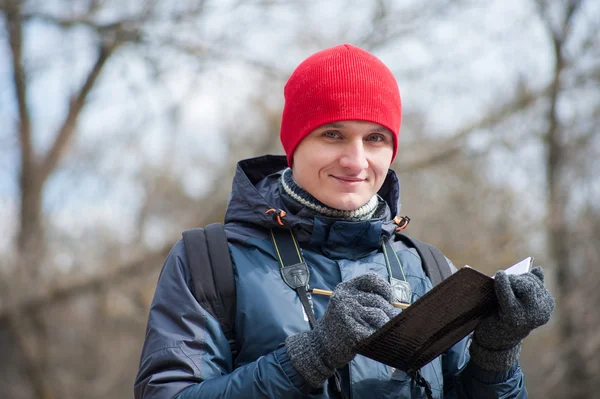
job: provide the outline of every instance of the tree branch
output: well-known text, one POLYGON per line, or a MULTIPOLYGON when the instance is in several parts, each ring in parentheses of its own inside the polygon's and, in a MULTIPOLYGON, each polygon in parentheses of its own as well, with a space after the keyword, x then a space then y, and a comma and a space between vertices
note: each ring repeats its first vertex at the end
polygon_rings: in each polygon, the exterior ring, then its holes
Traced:
POLYGON ((33 295, 27 298, 19 300, 13 303, 4 303, 0 305, 0 325, 17 315, 30 314, 40 311, 42 309, 70 299, 78 295, 93 292, 107 285, 117 285, 125 279, 135 276, 146 274, 151 270, 154 270, 163 265, 165 259, 171 249, 171 245, 167 245, 158 251, 147 254, 141 258, 118 268, 105 273, 87 277, 82 279, 58 286, 54 287, 43 288, 33 295))
POLYGON ((461 149, 460 147, 451 147, 443 150, 443 151, 432 154, 430 154, 415 161, 406 162, 402 162, 397 165, 396 169, 404 173, 405 172, 421 170, 447 161, 456 155, 460 153, 461 149))
POLYGON ((357 38, 356 44, 363 48, 371 51, 375 51, 381 47, 388 45, 396 40, 409 36, 419 30, 424 29, 426 30, 428 25, 437 18, 444 16, 448 18, 447 14, 454 8, 460 9, 462 1, 456 1, 452 2, 444 0, 429 2, 427 8, 418 3, 416 7, 405 7, 400 10, 393 10, 394 1, 384 0, 378 0, 373 2, 375 4, 372 18, 370 22, 370 28, 357 38))
MULTIPOLYGON (((436 147, 442 149, 431 153, 424 157, 416 160, 402 162, 397 165, 398 170, 404 171, 412 171, 421 169, 444 162, 460 152, 462 148, 464 140, 476 131, 491 127, 533 104, 540 98, 549 94, 551 89, 551 85, 538 91, 530 91, 521 86, 518 94, 513 100, 506 103, 501 107, 489 112, 486 112, 484 117, 464 127, 445 139, 437 141, 436 147)), ((422 146, 422 143, 414 143, 413 146, 422 146)))
POLYGON ((34 156, 31 138, 31 129, 30 116, 27 103, 27 89, 26 72, 22 62, 23 29, 22 20, 19 7, 19 2, 7 2, 3 4, 6 15, 10 48, 12 60, 13 78, 19 116, 19 138, 21 146, 21 160, 22 166, 21 173, 25 175, 29 175, 33 169, 34 156))
POLYGON ((68 112, 64 122, 52 147, 48 153, 42 165, 42 182, 46 179, 56 167, 61 158, 64 151, 74 134, 76 126, 77 120, 86 102, 86 100, 106 62, 116 47, 116 44, 106 45, 100 45, 98 56, 83 85, 77 94, 71 98, 68 112))
POLYGON ((216 46, 186 43, 170 38, 166 38, 158 41, 161 46, 167 46, 197 58, 206 58, 224 60, 229 60, 234 59, 245 64, 257 69, 267 76, 279 80, 286 79, 289 75, 289 71, 280 69, 273 65, 262 61, 258 59, 254 59, 243 54, 238 54, 217 49, 216 46))
POLYGON ((33 11, 33 12, 22 13, 22 20, 37 20, 52 24, 62 28, 69 29, 75 27, 87 27, 94 31, 99 33, 111 31, 119 31, 123 26, 138 25, 142 22, 143 17, 120 20, 105 24, 99 24, 93 20, 93 16, 90 12, 77 16, 70 16, 67 18, 33 11))

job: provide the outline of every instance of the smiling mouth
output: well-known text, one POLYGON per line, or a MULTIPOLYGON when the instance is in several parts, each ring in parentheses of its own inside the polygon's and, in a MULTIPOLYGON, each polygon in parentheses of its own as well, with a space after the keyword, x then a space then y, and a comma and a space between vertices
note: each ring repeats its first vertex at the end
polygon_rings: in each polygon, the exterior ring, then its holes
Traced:
POLYGON ((337 180, 344 183, 360 183, 365 181, 366 179, 353 178, 349 177, 340 177, 331 175, 337 180))

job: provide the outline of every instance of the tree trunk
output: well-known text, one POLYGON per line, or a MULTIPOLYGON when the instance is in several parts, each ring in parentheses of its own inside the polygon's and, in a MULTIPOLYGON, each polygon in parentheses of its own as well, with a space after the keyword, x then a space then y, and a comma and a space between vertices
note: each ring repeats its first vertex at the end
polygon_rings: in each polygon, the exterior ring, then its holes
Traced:
POLYGON ((547 21, 552 40, 555 64, 554 74, 550 94, 550 103, 548 113, 548 130, 546 135, 547 157, 547 174, 548 200, 547 209, 549 253, 556 268, 557 299, 556 303, 559 337, 564 349, 561 359, 564 364, 565 380, 560 383, 561 389, 569 389, 560 396, 575 399, 582 399, 590 397, 585 379, 585 374, 586 363, 579 350, 581 342, 578 342, 577 314, 572 307, 574 302, 572 298, 577 285, 576 271, 573 263, 569 239, 570 233, 567 204, 569 192, 565 179, 565 169, 568 162, 568 154, 564 138, 564 132, 560 125, 557 109, 561 83, 561 75, 565 68, 564 47, 569 31, 569 25, 579 2, 572 0, 566 10, 566 14, 560 32, 547 21))
POLYGON ((20 230, 18 236, 18 247, 20 254, 20 263, 26 273, 27 278, 38 279, 41 268, 41 265, 45 250, 44 229, 42 225, 42 198, 43 182, 40 181, 33 165, 23 164, 20 180, 21 196, 20 223, 20 230))

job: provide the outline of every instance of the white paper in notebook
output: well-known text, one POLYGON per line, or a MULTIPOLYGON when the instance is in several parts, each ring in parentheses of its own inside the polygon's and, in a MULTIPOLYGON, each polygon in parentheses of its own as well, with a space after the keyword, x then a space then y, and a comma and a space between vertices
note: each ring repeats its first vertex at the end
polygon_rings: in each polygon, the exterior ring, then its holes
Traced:
POLYGON ((532 257, 528 257, 523 260, 519 262, 505 270, 506 274, 510 274, 517 275, 526 273, 530 271, 531 267, 533 264, 533 259, 532 257))
MULTIPOLYGON (((510 274, 515 275, 523 274, 529 272, 533 264, 533 257, 528 257, 523 260, 519 262, 504 270, 506 274, 510 274)), ((463 267, 471 268, 470 266, 466 265, 463 267)), ((494 276, 490 277, 494 278, 494 276)))

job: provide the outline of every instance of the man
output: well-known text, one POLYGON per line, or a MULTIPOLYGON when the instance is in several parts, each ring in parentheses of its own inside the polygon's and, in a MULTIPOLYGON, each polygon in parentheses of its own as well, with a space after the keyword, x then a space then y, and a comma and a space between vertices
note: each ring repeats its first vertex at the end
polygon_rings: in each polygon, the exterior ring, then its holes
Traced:
POLYGON ((527 396, 518 360, 521 342, 531 330, 549 321, 555 301, 544 286, 541 268, 520 276, 509 276, 499 271, 495 277, 495 287, 500 305, 499 311, 486 318, 475 330, 471 347, 465 338, 420 370, 417 381, 401 371, 356 354, 356 346, 399 312, 392 305, 394 293, 390 284, 392 273, 382 247, 390 244, 401 270, 403 284, 412 294, 409 300, 416 300, 432 288, 417 252, 395 238, 399 198, 399 182, 389 167, 397 154, 402 105, 397 84, 390 70, 372 54, 351 45, 341 45, 314 54, 298 65, 285 86, 285 103, 280 134, 286 157, 265 156, 239 162, 224 223, 234 269, 236 292, 235 336, 240 351, 234 357, 220 325, 194 298, 188 262, 182 242, 176 244, 166 261, 158 283, 149 318, 147 334, 135 387, 135 398, 362 398, 523 398, 527 396), (307 287, 333 290, 333 297, 313 295, 307 308, 301 290, 292 290, 281 276, 283 264, 275 237, 278 230, 293 235, 298 257, 308 265, 310 277, 307 287))

